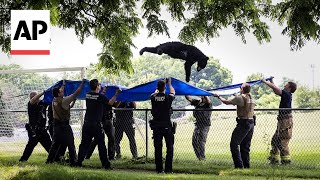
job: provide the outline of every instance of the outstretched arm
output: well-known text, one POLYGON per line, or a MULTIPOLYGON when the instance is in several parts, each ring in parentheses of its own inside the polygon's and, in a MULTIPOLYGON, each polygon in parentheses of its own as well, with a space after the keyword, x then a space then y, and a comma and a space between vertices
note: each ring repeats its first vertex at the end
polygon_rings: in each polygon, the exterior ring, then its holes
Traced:
POLYGON ((168 82, 170 90, 170 94, 176 95, 175 94, 175 90, 172 85, 171 80, 171 78, 168 78, 168 82))
POLYGON ((112 106, 113 106, 113 105, 115 102, 118 95, 122 90, 120 88, 118 89, 117 90, 113 97, 109 100, 108 104, 112 106))
MULTIPOLYGON (((74 93, 64 98, 63 97, 62 106, 64 109, 68 109, 70 107, 70 103, 74 101, 75 101, 76 97, 81 93, 84 83, 87 80, 83 79, 80 85, 74 93)), ((65 82, 64 83, 65 85, 65 82)))
POLYGON ((44 93, 44 91, 36 95, 32 98, 30 100, 30 104, 32 104, 32 105, 36 103, 37 103, 40 98, 44 93))
POLYGON ((223 103, 227 105, 233 104, 232 105, 234 104, 230 101, 232 100, 227 100, 219 95, 215 94, 214 93, 214 97, 216 97, 223 103))
POLYGON ((274 84, 273 79, 269 80, 271 81, 269 82, 264 79, 262 79, 263 84, 264 83, 271 88, 274 92, 276 94, 280 96, 281 96, 282 92, 280 88, 274 84))

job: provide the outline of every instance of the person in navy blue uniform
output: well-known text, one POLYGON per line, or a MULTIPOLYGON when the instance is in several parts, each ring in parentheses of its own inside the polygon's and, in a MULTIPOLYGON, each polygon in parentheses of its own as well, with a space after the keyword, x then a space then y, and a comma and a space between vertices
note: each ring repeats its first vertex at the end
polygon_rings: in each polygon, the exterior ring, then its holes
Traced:
MULTIPOLYGON (((289 146, 290 139, 292 138, 293 120, 291 110, 280 110, 277 118, 278 122, 277 125, 277 129, 272 138, 271 143, 272 148, 270 152, 270 156, 268 159, 270 160, 270 164, 276 164, 280 163, 285 165, 291 163, 291 159, 290 155, 289 146)), ((292 93, 296 92, 297 85, 293 82, 288 82, 282 90, 277 86, 273 82, 273 78, 269 82, 264 79, 262 81, 267 85, 273 90, 275 94, 281 97, 279 108, 292 108, 292 93)))
MULTIPOLYGON (((115 154, 115 129, 113 123, 113 116, 112 107, 115 106, 115 103, 111 105, 108 103, 104 105, 104 109, 103 116, 102 124, 104 131, 107 136, 108 142, 108 149, 107 147, 108 152, 108 156, 109 160, 114 160, 115 154)), ((90 144, 88 152, 86 156, 86 159, 90 159, 90 158, 92 155, 96 146, 97 146, 97 141, 94 139, 90 144)), ((104 93, 106 92, 102 91, 103 94, 106 94, 104 93)), ((106 88, 107 90, 107 87, 106 88)))
POLYGON ((156 91, 151 96, 151 102, 152 108, 151 112, 154 119, 149 122, 150 126, 153 131, 154 149, 155 153, 155 157, 156 171, 159 173, 163 172, 162 148, 163 144, 162 140, 165 139, 167 151, 166 152, 165 169, 165 173, 172 173, 172 166, 173 156, 174 146, 173 148, 174 142, 174 135, 173 128, 171 120, 172 108, 172 103, 175 98, 175 91, 171 83, 171 78, 166 79, 158 81, 156 91), (167 80, 170 90, 170 94, 165 94, 166 88, 166 82, 167 80))
POLYGON ((117 89, 115 95, 109 100, 104 94, 106 90, 106 86, 103 90, 102 94, 100 94, 101 85, 97 79, 90 80, 90 87, 91 91, 86 94, 86 106, 87 106, 85 115, 84 122, 82 129, 82 136, 81 143, 79 147, 78 160, 78 166, 82 166, 82 163, 86 155, 87 155, 88 149, 93 138, 97 141, 99 153, 100 160, 102 165, 105 169, 110 169, 111 167, 105 143, 105 139, 104 132, 102 124, 104 113, 104 109, 106 104, 112 106, 115 101, 117 96, 121 91, 121 89, 117 89))
POLYGON ((50 147, 52 142, 49 134, 46 128, 46 104, 44 104, 43 100, 40 100, 40 97, 45 93, 43 92, 38 94, 37 92, 31 92, 29 95, 28 109, 29 123, 26 124, 26 131, 27 129, 29 139, 22 156, 19 161, 27 161, 31 155, 33 151, 35 146, 40 142, 40 143, 45 149, 49 154, 50 147))
POLYGON ((230 145, 230 148, 235 168, 250 168, 250 152, 251 142, 254 130, 255 122, 255 116, 254 111, 255 103, 253 99, 250 94, 251 86, 247 83, 243 83, 241 87, 240 94, 235 96, 231 99, 227 100, 222 97, 218 95, 213 95, 220 100, 225 104, 237 105, 237 115, 236 122, 237 120, 237 125, 232 134, 230 145))

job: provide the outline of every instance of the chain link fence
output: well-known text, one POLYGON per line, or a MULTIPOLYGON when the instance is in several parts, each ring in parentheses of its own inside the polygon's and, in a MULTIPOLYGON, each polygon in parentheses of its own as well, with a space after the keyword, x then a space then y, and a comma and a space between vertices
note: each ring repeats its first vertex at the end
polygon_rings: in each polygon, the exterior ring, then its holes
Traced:
MULTIPOLYGON (((319 132, 320 125, 318 120, 320 116, 320 109, 292 109, 293 121, 293 136, 289 144, 291 157, 293 166, 304 168, 320 168, 319 158, 320 156, 320 130, 319 132)), ((206 161, 218 165, 228 165, 233 166, 233 163, 230 151, 230 141, 233 130, 236 126, 236 113, 235 109, 210 109, 211 113, 211 125, 209 128, 205 145, 205 153, 206 161)), ((271 147, 271 139, 277 128, 277 119, 278 109, 256 109, 257 119, 251 145, 251 161, 252 167, 268 165, 269 161, 267 160, 271 147)), ((0 115, 0 123, 6 122, 6 127, 1 126, 0 137, 0 152, 6 154, 6 153, 18 156, 21 155, 28 141, 28 136, 24 125, 28 120, 27 111, 19 111, 1 110, 0 115)), ((171 120, 177 122, 174 147, 174 161, 179 161, 179 163, 187 163, 199 161, 193 148, 192 137, 195 129, 193 112, 198 110, 192 109, 174 109, 171 120)), ((122 129, 133 127, 138 156, 144 159, 153 159, 154 155, 154 150, 152 136, 152 131, 147 123, 152 118, 150 109, 137 109, 133 110, 134 124, 126 124, 122 129)), ((81 139, 81 119, 79 114, 85 113, 85 109, 73 109, 71 125, 74 133, 76 147, 78 150, 81 139)), ((130 159, 134 156, 130 149, 129 140, 125 132, 120 144, 122 158, 126 158, 130 159)), ((34 149, 33 154, 46 154, 45 150, 39 143, 34 149)), ((98 150, 96 148, 93 154, 93 158, 98 158, 98 150)), ((128 111, 125 109, 119 109, 119 111, 128 111)), ((165 153, 165 146, 162 151, 165 153)))

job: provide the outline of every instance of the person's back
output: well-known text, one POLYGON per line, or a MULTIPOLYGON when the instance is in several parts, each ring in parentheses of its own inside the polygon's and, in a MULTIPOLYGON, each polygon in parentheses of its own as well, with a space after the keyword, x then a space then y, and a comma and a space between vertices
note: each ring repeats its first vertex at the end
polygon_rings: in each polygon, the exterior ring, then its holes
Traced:
POLYGON ((90 123, 97 123, 101 122, 103 118, 104 106, 109 100, 103 95, 100 94, 95 92, 90 92, 86 94, 86 107, 87 105, 84 121, 90 123))
POLYGON ((170 94, 165 96, 166 81, 162 80, 158 81, 157 88, 156 92, 151 95, 151 99, 153 120, 149 121, 151 129, 153 130, 153 134, 155 153, 155 158, 156 170, 159 174, 163 171, 162 152, 162 139, 164 138, 166 142, 167 154, 166 152, 165 171, 167 173, 171 173, 172 171, 173 150, 174 138, 174 133, 171 122, 170 117, 172 112, 171 108, 172 102, 174 99, 175 91, 171 83, 171 79, 169 77, 168 82, 170 90, 170 94))
POLYGON ((153 120, 157 125, 157 127, 170 127, 171 125, 170 117, 171 115, 171 106, 174 99, 174 96, 170 95, 167 95, 163 93, 159 92, 160 93, 155 93, 151 95, 152 110, 153 120))
POLYGON ((84 123, 82 129, 82 137, 80 147, 79 145, 78 161, 77 165, 82 167, 82 163, 87 154, 88 150, 93 138, 94 138, 97 143, 98 147, 100 160, 102 165, 105 169, 110 169, 111 165, 108 159, 108 155, 107 150, 105 144, 105 138, 103 129, 102 124, 104 113, 104 109, 108 103, 108 105, 112 105, 115 101, 118 94, 121 90, 119 88, 111 100, 103 95, 106 91, 106 87, 105 86, 101 94, 99 94, 101 87, 101 85, 97 79, 90 80, 90 86, 91 92, 86 94, 86 106, 87 106, 84 123))

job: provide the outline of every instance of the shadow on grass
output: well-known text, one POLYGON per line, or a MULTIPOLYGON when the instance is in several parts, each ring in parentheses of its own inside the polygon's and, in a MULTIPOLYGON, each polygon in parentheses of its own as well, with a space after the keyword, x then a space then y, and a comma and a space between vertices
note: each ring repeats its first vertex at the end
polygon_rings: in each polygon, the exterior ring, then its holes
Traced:
MULTIPOLYGON (((110 179, 110 175, 111 173, 113 178, 122 179, 125 177, 132 180, 130 173, 135 171, 142 172, 141 178, 144 178, 154 174, 155 167, 153 158, 145 162, 144 158, 136 160, 128 159, 123 159, 111 161, 112 165, 115 169, 114 171, 107 171, 101 168, 101 164, 98 158, 94 158, 84 161, 84 168, 71 168, 71 167, 58 164, 52 164, 48 165, 44 163, 47 156, 46 154, 40 155, 35 155, 31 156, 28 162, 18 162, 20 156, 0 155, 0 170, 5 173, 10 170, 15 169, 11 173, 7 172, 9 175, 5 176, 4 179, 86 179, 90 178, 97 179, 110 179), (123 173, 123 171, 128 171, 128 173, 123 173)), ((233 169, 232 165, 227 166, 216 164, 216 162, 208 161, 176 161, 173 166, 175 174, 176 173, 206 175, 215 175, 219 177, 232 177, 236 176, 245 177, 274 178, 320 178, 320 172, 312 170, 300 169, 299 167, 289 166, 274 166, 256 167, 249 169, 237 170, 239 169, 233 169)))

